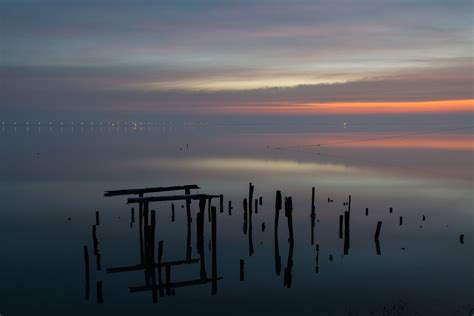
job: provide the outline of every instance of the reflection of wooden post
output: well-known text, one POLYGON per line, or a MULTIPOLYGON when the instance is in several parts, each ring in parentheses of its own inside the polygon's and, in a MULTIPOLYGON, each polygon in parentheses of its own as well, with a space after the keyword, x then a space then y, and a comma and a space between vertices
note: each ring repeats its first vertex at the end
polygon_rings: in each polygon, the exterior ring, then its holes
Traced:
POLYGON ((86 244, 84 247, 84 253, 85 271, 85 299, 88 300, 89 300, 90 290, 90 278, 89 263, 89 259, 88 248, 86 244))
POLYGON ((216 248, 216 238, 217 232, 216 213, 216 209, 214 206, 212 209, 212 226, 211 230, 212 250, 212 295, 215 295, 217 292, 217 269, 216 248))
POLYGON ((240 281, 244 281, 244 260, 242 259, 240 259, 240 281))
POLYGON ((99 252, 96 256, 96 267, 97 271, 100 271, 101 269, 101 255, 99 252))
POLYGON ((102 288, 103 283, 102 281, 98 281, 96 285, 97 287, 97 302, 98 304, 102 304, 103 302, 103 286, 102 288))
POLYGON ((166 264, 166 295, 169 296, 171 295, 171 275, 170 264, 166 264))
POLYGON ((319 271, 319 244, 316 244, 316 265, 315 272, 318 273, 319 271))

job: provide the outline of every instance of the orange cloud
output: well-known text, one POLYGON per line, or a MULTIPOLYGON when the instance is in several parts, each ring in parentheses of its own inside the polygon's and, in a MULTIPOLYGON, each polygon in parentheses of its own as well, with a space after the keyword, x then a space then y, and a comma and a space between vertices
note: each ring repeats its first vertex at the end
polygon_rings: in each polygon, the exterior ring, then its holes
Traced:
POLYGON ((306 114, 357 115, 386 114, 450 113, 457 112, 474 112, 474 99, 467 99, 463 100, 429 101, 393 102, 345 102, 323 103, 284 104, 241 105, 222 107, 218 111, 231 113, 252 114, 306 114))

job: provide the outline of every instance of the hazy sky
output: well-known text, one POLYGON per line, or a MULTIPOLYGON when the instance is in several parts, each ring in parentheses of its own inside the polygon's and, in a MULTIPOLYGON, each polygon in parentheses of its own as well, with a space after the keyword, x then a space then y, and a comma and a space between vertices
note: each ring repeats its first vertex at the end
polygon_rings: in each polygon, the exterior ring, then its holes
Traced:
POLYGON ((5 117, 45 111, 66 113, 93 112, 215 112, 237 113, 246 112, 271 113, 283 106, 284 112, 317 113, 322 103, 326 112, 333 102, 337 104, 332 112, 345 112, 348 104, 368 113, 380 106, 395 110, 412 107, 435 112, 439 109, 472 113, 474 76, 473 55, 473 0, 444 0, 382 1, 378 0, 284 1, 275 0, 257 1, 191 1, 55 0, 1 0, 0 5, 1 59, 0 76, 1 84, 0 107, 5 117), (448 104, 417 101, 460 100, 454 108, 448 104))

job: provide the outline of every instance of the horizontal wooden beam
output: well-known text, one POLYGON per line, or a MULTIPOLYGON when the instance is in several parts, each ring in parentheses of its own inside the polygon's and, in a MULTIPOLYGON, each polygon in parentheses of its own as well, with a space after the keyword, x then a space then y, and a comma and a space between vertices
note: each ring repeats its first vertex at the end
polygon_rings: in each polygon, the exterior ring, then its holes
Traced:
POLYGON ((105 197, 125 195, 134 195, 148 193, 152 193, 165 192, 183 190, 199 189, 199 185, 184 185, 182 186, 159 187, 154 187, 135 189, 129 189, 115 190, 105 191, 104 194, 105 197))
POLYGON ((197 194, 192 194, 188 195, 184 195, 162 196, 145 197, 139 198, 128 198, 127 201, 128 204, 138 203, 155 202, 166 201, 187 200, 197 200, 214 198, 218 198, 221 196, 219 195, 197 194))
MULTIPOLYGON (((205 279, 199 279, 186 281, 171 283, 170 286, 172 288, 176 288, 190 286, 206 284, 207 283, 212 282, 213 278, 209 278, 205 279)), ((147 285, 143 286, 129 287, 130 293, 137 292, 149 291, 153 289, 152 285, 147 285)), ((166 284, 164 283, 160 285, 156 285, 157 289, 164 288, 162 289, 166 288, 166 284)), ((221 280, 224 278, 220 277, 217 277, 216 280, 221 280)))
MULTIPOLYGON (((121 267, 112 268, 108 268, 106 269, 107 273, 112 273, 127 272, 131 271, 142 270, 146 268, 146 264, 137 264, 137 265, 121 267)), ((195 259, 173 261, 172 261, 157 263, 154 264, 155 267, 162 267, 168 264, 172 266, 180 265, 185 264, 191 264, 199 262, 199 258, 195 259)))

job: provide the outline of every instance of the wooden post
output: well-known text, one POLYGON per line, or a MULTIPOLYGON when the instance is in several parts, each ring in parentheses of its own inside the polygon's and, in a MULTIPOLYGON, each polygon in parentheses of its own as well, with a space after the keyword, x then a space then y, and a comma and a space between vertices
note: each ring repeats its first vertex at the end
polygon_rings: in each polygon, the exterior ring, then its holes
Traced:
POLYGON ((276 190, 275 211, 274 232, 274 241, 275 263, 275 270, 277 275, 280 275, 281 269, 281 257, 279 254, 278 232, 279 214, 280 209, 281 211, 282 205, 282 199, 281 192, 276 190))
POLYGON ((144 250, 143 231, 143 216, 142 203, 140 203, 139 208, 139 236, 140 254, 140 263, 143 264, 144 264, 144 250))
POLYGON ((367 207, 365 210, 365 215, 368 216, 369 210, 367 207))
POLYGON ((102 304, 103 302, 103 283, 102 281, 98 281, 96 285, 97 289, 97 302, 98 304, 102 304))
POLYGON ((161 263, 162 262, 163 250, 163 240, 159 240, 158 245, 158 263, 161 263))
POLYGON ((249 210, 249 214, 252 214, 252 207, 253 197, 254 187, 250 181, 249 186, 249 194, 248 198, 249 210))
POLYGON ((343 237, 343 221, 344 217, 345 216, 341 215, 339 217, 339 238, 342 239, 343 237))
POLYGON ((152 210, 151 213, 151 219, 149 242, 150 246, 149 247, 150 251, 149 256, 150 254, 151 263, 153 263, 155 259, 155 238, 156 218, 156 214, 155 210, 152 210))
POLYGON ((85 299, 88 300, 89 300, 90 292, 90 276, 89 263, 89 259, 88 248, 86 244, 84 247, 84 253, 85 273, 85 299))
POLYGON ((459 239, 460 243, 463 244, 464 244, 464 234, 460 234, 459 239))
POLYGON ((240 281, 244 281, 244 260, 242 259, 240 259, 240 281))
POLYGON ((228 202, 228 213, 230 217, 232 214, 232 202, 230 199, 228 202))
POLYGON ((262 206, 263 202, 263 198, 261 195, 259 198, 259 205, 262 206))
MULTIPOLYGON (((190 207, 191 201, 190 199, 186 199, 186 204, 187 220, 189 224, 191 221, 191 212, 190 207)), ((185 195, 190 195, 190 189, 185 189, 185 195)))
POLYGON ((247 204, 247 200, 245 197, 243 201, 244 212, 244 216, 243 231, 244 235, 248 234, 247 233, 248 225, 248 217, 247 204))
POLYGON ((344 255, 348 255, 348 252, 350 248, 350 213, 351 212, 348 211, 344 212, 344 255))
POLYGON ((314 217, 315 213, 315 187, 312 187, 311 205, 311 213, 314 217))
POLYGON ((389 213, 393 213, 393 208, 391 206, 389 209, 389 213))
POLYGON ((224 199, 222 193, 219 197, 220 201, 220 213, 223 213, 224 211, 224 199))
POLYGON ((174 222, 175 220, 175 205, 173 202, 171 205, 172 214, 171 218, 171 222, 174 222))
POLYGON ((96 233, 96 225, 93 225, 92 227, 93 239, 94 255, 97 255, 99 251, 98 250, 98 244, 99 244, 96 233))
POLYGON ((130 227, 132 227, 134 223, 135 218, 134 213, 134 209, 132 206, 131 211, 131 218, 130 227))
POLYGON ((217 265, 216 248, 217 222, 216 224, 217 219, 216 208, 212 206, 212 226, 211 230, 212 250, 212 295, 215 295, 217 292, 217 265))
POLYGON ((258 199, 255 199, 255 213, 258 214, 258 199))
POLYGON ((287 217, 288 221, 289 236, 289 240, 290 242, 294 242, 293 230, 292 211, 293 211, 292 198, 290 197, 285 197, 285 216, 287 217))
POLYGON ((95 213, 96 221, 96 225, 99 226, 100 225, 99 212, 100 211, 96 211, 95 213))
POLYGON ((316 244, 316 265, 315 272, 318 273, 319 271, 319 244, 316 244))
POLYGON ((380 231, 381 231, 382 222, 380 221, 378 221, 376 231, 374 237, 375 240, 379 240, 380 231))
POLYGON ((400 226, 403 225, 403 218, 401 215, 399 218, 399 224, 400 226))
POLYGON ((211 222, 211 212, 212 200, 210 197, 208 200, 208 222, 211 222))
POLYGON ((350 214, 351 210, 351 195, 349 195, 348 207, 348 211, 350 214))
POLYGON ((144 244, 145 254, 148 247, 148 243, 147 232, 149 224, 149 204, 148 202, 144 202, 144 208, 143 206, 144 212, 144 233, 145 237, 144 238, 144 244))

